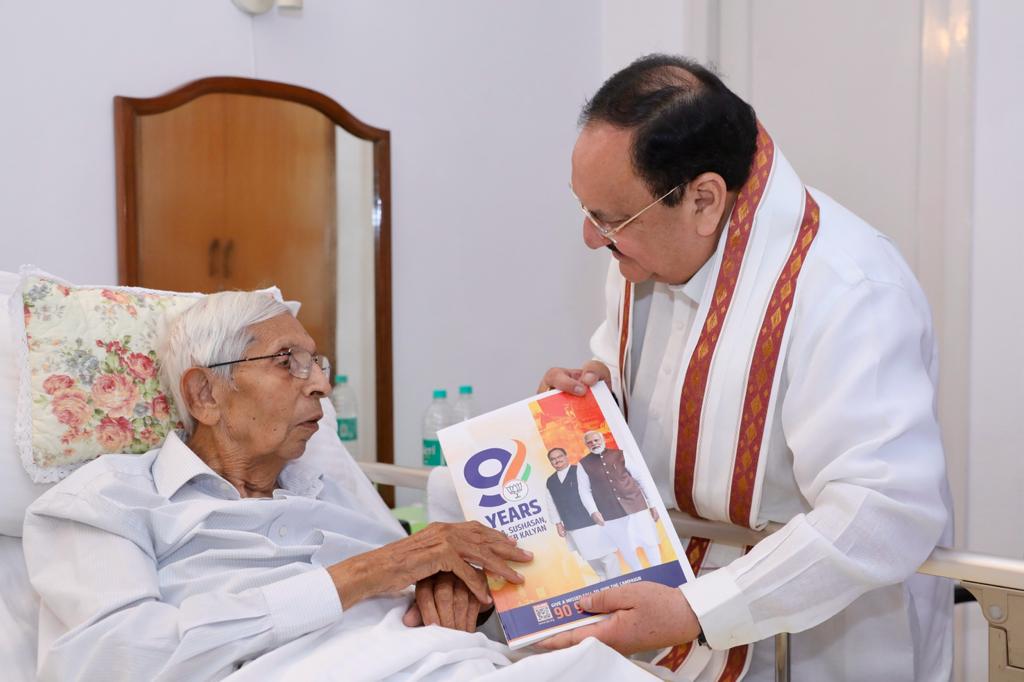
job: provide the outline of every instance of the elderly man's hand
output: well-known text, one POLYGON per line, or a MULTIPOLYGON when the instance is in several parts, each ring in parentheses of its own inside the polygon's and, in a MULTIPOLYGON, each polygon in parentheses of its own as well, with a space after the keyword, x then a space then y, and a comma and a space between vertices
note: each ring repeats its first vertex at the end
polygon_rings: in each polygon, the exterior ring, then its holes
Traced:
POLYGON ((589 595, 580 601, 584 610, 593 613, 609 613, 609 617, 597 623, 559 634, 538 643, 538 647, 545 649, 559 649, 569 647, 592 635, 624 655, 685 643, 694 640, 700 631, 700 626, 688 602, 679 589, 651 582, 641 582, 608 589, 589 595))
POLYGON ((579 396, 584 395, 588 387, 595 385, 599 381, 603 381, 610 386, 611 382, 610 370, 603 362, 591 360, 584 363, 580 369, 572 369, 557 367, 553 367, 546 372, 538 388, 538 392, 556 389, 579 396))
POLYGON ((470 632, 475 632, 482 604, 462 581, 451 573, 441 573, 419 581, 416 586, 416 597, 403 619, 404 624, 411 627, 422 625, 435 625, 470 632))
POLYGON ((486 579, 476 568, 481 568, 512 583, 521 584, 524 578, 506 562, 529 562, 533 554, 517 547, 515 542, 502 533, 477 522, 450 523, 432 523, 416 534, 335 564, 328 569, 345 609, 366 598, 388 592, 396 592, 437 574, 447 572, 455 574, 481 603, 491 604, 486 579))

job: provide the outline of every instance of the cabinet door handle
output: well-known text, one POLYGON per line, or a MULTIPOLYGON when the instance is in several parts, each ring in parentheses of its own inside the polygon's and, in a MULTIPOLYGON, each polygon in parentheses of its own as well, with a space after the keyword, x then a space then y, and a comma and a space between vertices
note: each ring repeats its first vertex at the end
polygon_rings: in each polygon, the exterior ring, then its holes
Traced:
POLYGON ((209 276, 212 277, 217 277, 217 253, 220 248, 220 244, 219 239, 214 238, 211 242, 208 248, 208 254, 209 276))
POLYGON ((230 260, 233 253, 234 245, 233 239, 230 239, 226 244, 224 251, 223 264, 223 272, 225 278, 231 278, 230 260))

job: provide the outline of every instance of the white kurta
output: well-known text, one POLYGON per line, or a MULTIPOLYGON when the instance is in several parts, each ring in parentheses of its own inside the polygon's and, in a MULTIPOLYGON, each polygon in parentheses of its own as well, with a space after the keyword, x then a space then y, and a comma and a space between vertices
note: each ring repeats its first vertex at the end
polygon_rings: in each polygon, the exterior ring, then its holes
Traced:
MULTIPOLYGON (((779 391, 781 408, 767 427, 770 435, 759 520, 787 524, 744 556, 682 588, 699 618, 710 645, 718 649, 768 638, 781 631, 800 632, 791 643, 794 680, 948 680, 952 661, 952 585, 947 581, 912 574, 936 543, 951 541, 951 507, 935 410, 937 360, 928 305, 917 282, 891 242, 823 194, 811 191, 821 207, 821 227, 803 266, 779 391)), ((711 283, 707 266, 683 286, 641 285, 633 311, 633 342, 629 422, 666 504, 674 507, 673 465, 681 386, 699 301, 711 283)), ((612 369, 613 388, 618 391, 618 312, 622 280, 613 259, 607 280, 607 318, 591 339, 593 354, 612 369)), ((771 641, 756 645, 748 680, 771 679, 771 641)), ((734 456, 735 434, 722 438, 722 457, 734 456)), ((705 565, 722 565, 712 551, 705 565)))

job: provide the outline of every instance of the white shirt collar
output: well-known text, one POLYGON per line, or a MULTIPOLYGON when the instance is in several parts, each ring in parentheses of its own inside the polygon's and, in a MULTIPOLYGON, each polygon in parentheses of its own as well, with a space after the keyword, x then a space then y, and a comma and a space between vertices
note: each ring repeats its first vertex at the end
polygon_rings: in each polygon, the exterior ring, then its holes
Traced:
POLYGON ((712 255, 696 273, 685 283, 673 285, 668 285, 669 290, 675 293, 679 293, 685 296, 698 305, 702 299, 709 279, 713 259, 714 261, 716 255, 712 255))
MULTIPOLYGON (((207 491, 217 496, 232 499, 241 499, 237 489, 215 472, 183 442, 176 432, 171 432, 166 439, 152 466, 153 479, 158 493, 163 497, 169 499, 187 484, 196 479, 209 480, 213 485, 207 487, 207 491)), ((292 494, 308 497, 317 497, 323 487, 322 478, 323 474, 314 467, 300 461, 293 461, 286 465, 279 476, 280 490, 287 494, 292 494)), ((273 496, 278 497, 278 490, 273 496)))

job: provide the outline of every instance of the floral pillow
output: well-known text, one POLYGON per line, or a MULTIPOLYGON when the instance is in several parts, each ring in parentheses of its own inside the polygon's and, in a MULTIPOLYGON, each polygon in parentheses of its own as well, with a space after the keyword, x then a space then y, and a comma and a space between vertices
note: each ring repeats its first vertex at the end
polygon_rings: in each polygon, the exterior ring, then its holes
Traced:
POLYGON ((159 445, 170 431, 182 426, 169 391, 160 382, 156 350, 158 334, 166 318, 184 310, 202 296, 123 287, 82 287, 70 285, 39 271, 23 270, 20 294, 12 297, 13 304, 22 303, 24 343, 15 345, 25 351, 22 359, 17 434, 23 464, 35 482, 58 481, 79 465, 104 453, 143 453, 159 445))

